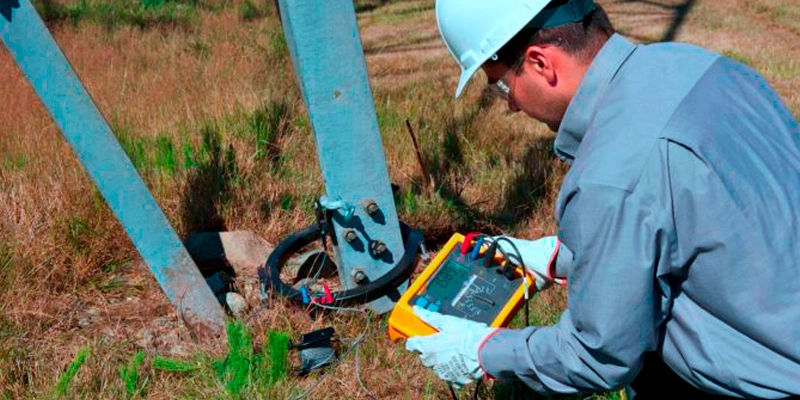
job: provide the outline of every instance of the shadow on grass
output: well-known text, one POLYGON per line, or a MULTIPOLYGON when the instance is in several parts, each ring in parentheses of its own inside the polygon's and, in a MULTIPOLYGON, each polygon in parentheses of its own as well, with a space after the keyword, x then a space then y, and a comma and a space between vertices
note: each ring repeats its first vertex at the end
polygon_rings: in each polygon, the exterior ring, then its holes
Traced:
POLYGON ((544 139, 529 144, 522 157, 520 167, 516 169, 514 177, 505 192, 505 200, 503 205, 493 218, 507 225, 530 217, 546 193, 548 180, 553 174, 553 165, 552 161, 555 156, 553 149, 553 139, 544 139))
MULTIPOLYGON (((689 13, 696 4, 696 0, 685 0, 681 3, 677 4, 672 4, 668 2, 652 0, 621 0, 622 3, 640 3, 660 8, 661 10, 670 11, 674 14, 672 21, 661 38, 656 39, 655 42, 667 42, 672 41, 676 38, 677 34, 684 23, 689 13)), ((620 33, 644 42, 653 42, 652 38, 638 36, 628 32, 621 31, 620 33)))
MULTIPOLYGON (((521 158, 513 161, 511 180, 503 193, 497 193, 505 200, 496 210, 488 211, 481 209, 482 201, 472 204, 466 201, 463 195, 466 188, 473 185, 472 176, 465 153, 464 133, 468 135, 476 117, 490 107, 496 99, 488 88, 481 95, 479 101, 460 117, 447 123, 444 127, 437 145, 422 150, 422 160, 435 184, 437 197, 444 203, 442 207, 454 216, 446 223, 428 222, 427 226, 419 226, 425 230, 426 240, 433 244, 443 244, 452 234, 454 230, 464 232, 479 229, 486 234, 498 234, 512 229, 531 216, 546 193, 548 180, 553 174, 553 140, 549 139, 528 143, 525 151, 521 158)), ((426 189, 420 178, 412 179, 411 188, 398 194, 399 206, 413 212, 417 195, 423 195, 426 189)))
POLYGON ((230 200, 231 181, 237 178, 236 171, 235 155, 232 145, 224 152, 220 134, 216 127, 209 125, 202 128, 203 141, 197 166, 189 171, 187 177, 187 186, 181 198, 181 220, 184 224, 183 232, 187 234, 204 231, 226 231, 226 224, 219 212, 221 207, 230 200))
MULTIPOLYGON (((438 195, 457 213, 460 221, 467 226, 471 225, 477 220, 482 220, 484 216, 470 205, 463 199, 462 194, 469 182, 468 167, 465 162, 463 153, 462 134, 468 132, 476 117, 490 107, 493 100, 489 91, 484 90, 479 101, 460 118, 450 121, 443 127, 441 139, 436 147, 423 150, 421 156, 436 186, 438 195)), ((422 185, 417 182, 411 187, 417 194, 421 193, 422 185)))
POLYGON ((282 150, 280 144, 280 140, 290 132, 293 115, 289 104, 283 101, 270 101, 256 110, 250 118, 249 125, 249 129, 254 133, 256 140, 256 149, 255 160, 265 160, 268 164, 270 168, 275 169, 279 167, 282 160, 282 150))
POLYGON ((356 13, 370 12, 375 10, 390 3, 392 0, 354 0, 354 6, 356 13))

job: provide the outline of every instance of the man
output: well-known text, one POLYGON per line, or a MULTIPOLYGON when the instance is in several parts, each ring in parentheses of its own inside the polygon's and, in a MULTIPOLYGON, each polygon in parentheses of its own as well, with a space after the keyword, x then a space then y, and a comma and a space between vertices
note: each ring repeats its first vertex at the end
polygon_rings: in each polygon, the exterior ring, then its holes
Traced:
POLYGON ((436 13, 441 35, 462 70, 457 96, 479 67, 507 99, 509 107, 545 123, 556 132, 555 152, 570 165, 556 205, 561 250, 550 237, 532 242, 518 240, 525 263, 546 279, 552 252, 559 251, 555 262, 568 280, 568 308, 555 326, 500 331, 476 323, 417 309, 419 315, 441 331, 435 335, 408 339, 407 348, 421 353, 422 362, 450 382, 463 384, 483 376, 521 380, 540 393, 592 392, 626 387, 639 398, 688 394, 739 397, 780 398, 800 394, 800 174, 800 127, 763 78, 746 66, 694 46, 679 44, 636 45, 615 33, 604 11, 590 0, 494 0, 437 0, 436 13))

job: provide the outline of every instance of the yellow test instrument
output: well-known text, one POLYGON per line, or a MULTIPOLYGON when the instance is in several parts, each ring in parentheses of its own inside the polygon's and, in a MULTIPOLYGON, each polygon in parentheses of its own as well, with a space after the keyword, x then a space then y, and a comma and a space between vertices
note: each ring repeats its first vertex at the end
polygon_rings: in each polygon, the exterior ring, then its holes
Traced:
POLYGON ((419 335, 429 335, 437 331, 417 317, 411 307, 416 306, 432 311, 485 323, 490 326, 497 327, 507 326, 528 297, 535 290, 534 277, 530 272, 508 262, 497 250, 496 242, 484 243, 483 235, 473 234, 463 235, 455 233, 431 262, 415 280, 396 304, 389 319, 389 334, 392 341, 419 335))

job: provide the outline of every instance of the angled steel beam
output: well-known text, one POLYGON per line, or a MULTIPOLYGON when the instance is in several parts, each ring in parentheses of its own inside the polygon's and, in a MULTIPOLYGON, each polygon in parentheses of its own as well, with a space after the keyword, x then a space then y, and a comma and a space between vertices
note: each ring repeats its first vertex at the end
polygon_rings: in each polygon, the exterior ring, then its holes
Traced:
POLYGON ((142 257, 149 266, 164 292, 197 338, 204 339, 218 337, 224 330, 225 314, 186 250, 113 134, 108 125, 29 0, 0 0, 0 37, 15 61, 70 144, 88 173, 119 220, 142 257))
MULTIPOLYGON (((356 286, 362 273, 373 281, 386 274, 403 255, 404 248, 370 87, 352 0, 278 0, 284 32, 314 130, 317 150, 327 192, 327 201, 322 202, 324 207, 335 210, 334 227, 337 241, 336 256, 340 279, 348 289, 356 286)), ((385 297, 370 304, 371 308, 379 313, 389 311, 394 303, 385 297)))

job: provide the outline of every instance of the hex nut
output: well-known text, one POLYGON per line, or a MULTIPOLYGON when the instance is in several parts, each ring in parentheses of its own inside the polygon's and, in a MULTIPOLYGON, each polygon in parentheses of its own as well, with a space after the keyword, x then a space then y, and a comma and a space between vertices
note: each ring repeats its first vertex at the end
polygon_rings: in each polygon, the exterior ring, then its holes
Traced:
POLYGON ((358 285, 362 285, 366 283, 367 283, 368 279, 367 275, 362 271, 356 271, 354 274, 353 278, 354 282, 358 285))
POLYGON ((373 200, 367 200, 364 206, 365 210, 368 215, 373 215, 379 212, 381 210, 380 209, 377 203, 373 200))
POLYGON ((354 229, 347 228, 349 229, 344 229, 343 236, 346 242, 350 243, 354 241, 358 238, 356 233, 354 229))
POLYGON ((371 245, 372 252, 376 255, 380 255, 384 253, 387 249, 387 248, 386 244, 380 241, 376 240, 371 245))

